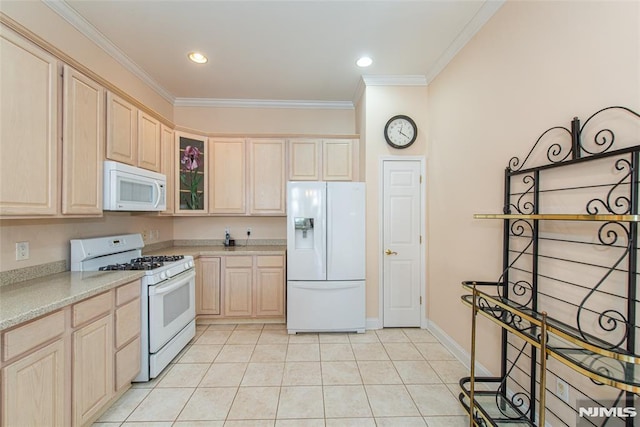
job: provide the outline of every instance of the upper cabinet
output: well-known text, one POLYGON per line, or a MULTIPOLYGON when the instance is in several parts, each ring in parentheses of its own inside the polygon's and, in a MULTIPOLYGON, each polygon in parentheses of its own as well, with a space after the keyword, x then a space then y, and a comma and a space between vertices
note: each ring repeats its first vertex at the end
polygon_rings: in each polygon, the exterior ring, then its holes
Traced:
POLYGON ((351 181, 357 178, 357 168, 354 161, 358 148, 358 141, 351 139, 294 139, 289 141, 289 180, 296 181, 351 181))
POLYGON ((0 34, 0 116, 0 156, 2 163, 0 170, 0 215, 55 215, 58 211, 58 146, 57 141, 58 119, 58 62, 55 57, 2 26, 0 34))
POLYGON ((208 182, 207 178, 208 138, 200 135, 175 131, 175 174, 174 180, 175 186, 175 212, 180 214, 199 215, 208 213, 208 182))
POLYGON ((216 214, 246 214, 246 151, 244 139, 232 138, 209 138, 209 213, 216 214))
POLYGON ((105 126, 104 109, 104 88, 92 80, 65 64, 63 72, 63 99, 62 188, 62 214, 102 214, 102 200, 103 185, 102 164, 104 148, 104 130, 105 126))
POLYGON ((111 92, 107 92, 107 129, 106 158, 112 160, 158 172, 161 168, 161 125, 159 121, 150 115, 137 109, 134 105, 111 92))
POLYGON ((252 139, 248 141, 249 199, 249 213, 253 215, 282 215, 286 214, 285 199, 285 171, 286 145, 284 140, 278 139, 252 139))
POLYGON ((145 112, 138 110, 138 166, 142 168, 158 172, 161 170, 161 125, 159 121, 145 112))
POLYGON ((161 167, 160 172, 166 176, 166 209, 162 214, 173 214, 175 210, 175 175, 178 169, 177 169, 175 161, 175 151, 174 131, 170 128, 163 124, 161 127, 161 167))
POLYGON ((106 158, 112 160, 128 164, 133 166, 137 166, 137 110, 133 105, 121 98, 111 92, 107 92, 107 129, 106 158))

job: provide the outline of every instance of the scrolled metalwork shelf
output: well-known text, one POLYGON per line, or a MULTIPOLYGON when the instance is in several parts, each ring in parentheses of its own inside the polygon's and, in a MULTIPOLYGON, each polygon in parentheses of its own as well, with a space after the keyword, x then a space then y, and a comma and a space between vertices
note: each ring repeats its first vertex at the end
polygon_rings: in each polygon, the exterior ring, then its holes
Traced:
POLYGON ((640 222, 640 215, 628 215, 606 214, 598 214, 594 215, 584 214, 474 214, 474 219, 488 219, 541 220, 574 221, 594 221, 617 222, 640 222))
MULTIPOLYGON (((574 328, 547 316, 547 354, 551 356, 563 364, 600 383, 609 385, 618 389, 640 394, 640 370, 632 368, 636 365, 640 365, 640 355, 606 349, 607 343, 589 335, 589 343, 579 337, 579 332, 574 328), (601 347, 593 344, 601 341, 601 347), (628 376, 630 372, 634 373, 632 377, 628 376)), ((462 282, 465 290, 471 291, 475 290, 477 296, 475 304, 479 313, 510 332, 518 336, 537 348, 541 348, 540 337, 540 332, 542 325, 542 314, 520 306, 514 302, 499 296, 491 295, 477 289, 478 286, 496 286, 501 284, 488 282, 472 282, 462 282)), ((473 294, 468 294, 461 297, 463 304, 474 307, 473 294)))
MULTIPOLYGON (((495 390, 475 390, 474 395, 474 425, 479 426, 506 426, 515 427, 519 426, 528 427, 535 426, 510 400, 501 395, 499 391, 495 390)), ((464 377, 459 382, 462 391, 459 395, 459 401, 469 414, 471 410, 469 403, 471 392, 467 386, 471 381, 471 377, 464 377)), ((476 384, 480 384, 487 387, 500 384, 502 379, 498 377, 476 377, 474 380, 476 384)))

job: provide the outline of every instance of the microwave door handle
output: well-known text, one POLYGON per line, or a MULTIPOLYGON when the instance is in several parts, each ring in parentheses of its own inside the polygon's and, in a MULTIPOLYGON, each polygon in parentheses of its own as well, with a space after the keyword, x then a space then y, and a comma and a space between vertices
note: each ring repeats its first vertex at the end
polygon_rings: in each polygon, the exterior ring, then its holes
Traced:
POLYGON ((157 191, 157 198, 154 204, 154 208, 157 208, 160 202, 162 197, 161 192, 161 188, 160 184, 156 181, 154 181, 157 191))

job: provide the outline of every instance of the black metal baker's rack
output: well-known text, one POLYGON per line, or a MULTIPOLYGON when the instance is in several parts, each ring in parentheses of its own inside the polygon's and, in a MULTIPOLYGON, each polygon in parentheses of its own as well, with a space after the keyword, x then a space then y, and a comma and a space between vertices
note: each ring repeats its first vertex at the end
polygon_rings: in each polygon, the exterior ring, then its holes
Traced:
MULTIPOLYGON (((502 214, 476 214, 475 219, 497 219, 503 221, 503 272, 495 282, 463 281, 464 294, 461 301, 472 309, 471 375, 460 380, 459 400, 470 415, 470 426, 544 426, 547 413, 547 361, 550 357, 588 378, 596 385, 611 387, 614 392, 613 406, 637 407, 640 390, 640 327, 638 316, 638 240, 640 169, 640 114, 626 107, 614 106, 599 110, 582 123, 576 116, 569 127, 555 126, 542 133, 523 161, 516 157, 510 160, 504 176, 504 205, 502 214), (502 327, 501 372, 499 377, 479 377, 475 376, 476 326, 477 313, 502 327), (528 370, 528 381, 524 384, 519 374, 528 370)), ((633 426, 634 418, 619 419, 619 425, 633 426)), ((595 404, 602 404, 598 396, 584 396, 595 404)), ((605 425, 592 421, 584 420, 592 425, 605 425)))

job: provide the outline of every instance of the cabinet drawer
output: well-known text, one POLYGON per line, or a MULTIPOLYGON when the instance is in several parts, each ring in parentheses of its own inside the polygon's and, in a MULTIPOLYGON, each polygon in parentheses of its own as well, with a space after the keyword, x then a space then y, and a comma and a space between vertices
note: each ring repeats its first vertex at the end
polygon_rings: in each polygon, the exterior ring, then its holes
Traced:
POLYGON ((131 382, 132 379, 136 377, 140 370, 140 338, 137 338, 115 354, 115 390, 117 391, 131 382))
POLYGON ((64 333, 65 329, 65 316, 63 311, 58 311, 22 326, 4 333, 3 340, 3 360, 6 361, 38 346, 64 333))
POLYGON ((116 348, 120 348, 124 344, 136 336, 140 335, 141 321, 140 299, 136 297, 136 299, 117 309, 115 315, 115 344, 116 348))
POLYGON ((251 256, 227 256, 225 259, 225 265, 227 268, 232 267, 230 268, 237 267, 252 267, 253 263, 253 260, 251 256))
POLYGON ((257 267, 284 267, 284 257, 277 255, 275 256, 257 256, 257 267))
POLYGON ((139 297, 140 293, 140 281, 136 280, 136 281, 130 283, 119 287, 116 290, 116 306, 120 306, 134 299, 139 297))
POLYGON ((72 317, 72 325, 74 328, 94 319, 96 319, 110 312, 112 308, 112 292, 106 292, 76 304, 73 306, 72 317))

